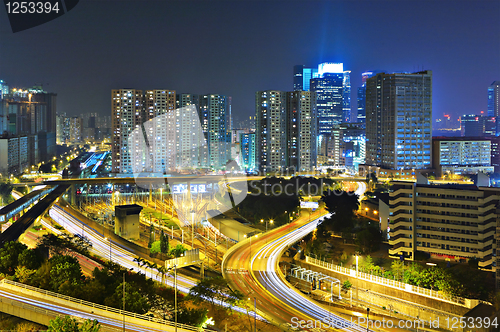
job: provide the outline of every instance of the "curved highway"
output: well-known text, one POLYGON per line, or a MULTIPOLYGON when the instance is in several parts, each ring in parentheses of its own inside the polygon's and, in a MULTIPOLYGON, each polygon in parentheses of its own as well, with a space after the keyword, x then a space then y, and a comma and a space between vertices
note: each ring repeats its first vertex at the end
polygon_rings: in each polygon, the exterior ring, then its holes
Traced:
MULTIPOLYGON (((303 217, 292 223, 288 224, 264 234, 254 236, 232 247, 225 256, 222 264, 223 274, 233 288, 239 290, 251 300, 255 299, 257 303, 257 308, 264 317, 279 326, 297 327, 301 330, 316 331, 337 330, 362 332, 367 330, 366 328, 352 323, 355 319, 330 312, 319 305, 303 294, 293 289, 283 280, 283 276, 278 266, 279 260, 284 251, 316 228, 319 222, 328 215, 320 215, 318 210, 310 216, 303 217), (298 326, 299 321, 303 321, 302 326, 298 326), (313 325, 307 325, 311 320, 313 325)), ((367 187, 361 185, 357 193, 361 194, 367 187)))

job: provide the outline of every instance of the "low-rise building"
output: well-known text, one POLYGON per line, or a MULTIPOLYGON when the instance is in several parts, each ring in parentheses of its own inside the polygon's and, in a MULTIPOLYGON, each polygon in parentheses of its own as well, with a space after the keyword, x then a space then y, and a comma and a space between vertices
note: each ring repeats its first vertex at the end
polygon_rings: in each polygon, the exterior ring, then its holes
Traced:
POLYGON ((499 217, 500 189, 473 185, 430 185, 417 179, 417 183, 411 182, 394 182, 390 192, 390 224, 389 255, 393 257, 403 257, 409 260, 414 260, 417 251, 427 253, 430 257, 462 261, 466 261, 471 258, 478 258, 480 268, 493 270, 494 266, 494 251, 496 247, 495 236, 497 224, 499 217))
POLYGON ((446 173, 461 174, 476 174, 480 172, 487 173, 493 172, 494 168, 491 163, 492 149, 492 143, 489 138, 479 137, 433 137, 433 167, 436 171, 436 176, 440 177, 446 173))

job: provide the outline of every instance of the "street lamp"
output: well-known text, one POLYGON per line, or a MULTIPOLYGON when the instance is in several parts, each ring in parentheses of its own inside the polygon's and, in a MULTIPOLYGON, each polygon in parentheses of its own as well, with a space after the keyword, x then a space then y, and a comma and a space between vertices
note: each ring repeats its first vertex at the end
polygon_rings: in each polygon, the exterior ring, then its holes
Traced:
POLYGON ((109 250, 110 248, 109 253, 109 259, 110 263, 112 261, 111 258, 111 240, 105 237, 104 239, 105 241, 109 241, 109 250))
MULTIPOLYGON (((256 326, 256 310, 257 312, 256 303, 256 297, 254 297, 254 332, 256 332, 257 331, 256 326)), ((249 302, 251 299, 252 298, 248 298, 249 302)))

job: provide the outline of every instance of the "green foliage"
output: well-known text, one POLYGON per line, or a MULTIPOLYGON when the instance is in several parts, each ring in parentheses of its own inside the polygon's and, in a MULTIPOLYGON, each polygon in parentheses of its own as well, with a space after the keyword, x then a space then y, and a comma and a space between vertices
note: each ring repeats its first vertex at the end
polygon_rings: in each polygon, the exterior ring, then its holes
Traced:
POLYGON ((148 248, 151 248, 154 241, 154 237, 155 231, 154 226, 151 222, 150 229, 150 234, 148 244, 148 248))
POLYGON ((15 269, 18 265, 19 261, 19 257, 22 252, 28 249, 28 247, 20 242, 12 241, 6 243, 2 249, 0 249, 0 272, 8 274, 13 276, 15 269))
POLYGON ((326 218, 323 223, 327 229, 335 232, 350 231, 354 225, 353 220, 355 211, 359 208, 359 202, 358 200, 359 196, 352 192, 338 191, 334 191, 329 189, 324 192, 321 199, 325 204, 327 211, 333 214, 330 218, 326 218))
POLYGON ((67 254, 71 250, 78 252, 84 255, 88 255, 90 248, 91 250, 92 245, 91 241, 87 238, 76 234, 75 235, 71 235, 64 233, 60 234, 62 235, 46 234, 39 239, 37 244, 37 248, 50 250, 54 255, 58 255, 67 254))
POLYGON ((346 280, 342 285, 342 291, 345 293, 347 293, 352 286, 352 283, 348 280, 346 280))
POLYGON ((69 316, 63 317, 57 317, 50 321, 47 332, 96 332, 100 331, 100 325, 98 321, 89 319, 84 321, 83 324, 79 325, 76 319, 69 316))
POLYGON ((369 227, 364 229, 357 233, 356 241, 355 242, 358 247, 358 250, 363 253, 370 253, 378 250, 382 241, 382 234, 377 228, 373 227, 369 227))
POLYGON ((67 293, 70 291, 72 286, 74 287, 82 285, 84 279, 80 265, 77 259, 71 256, 57 255, 49 259, 50 267, 50 280, 51 290, 57 292, 61 292, 61 285, 65 284, 64 288, 66 295, 72 295, 67 293))
POLYGON ((163 253, 168 253, 169 251, 169 241, 168 237, 164 232, 162 228, 160 235, 160 251, 163 253))
POLYGON ((231 305, 235 305, 244 298, 243 294, 237 291, 233 291, 228 285, 227 281, 221 277, 217 277, 215 278, 206 278, 200 281, 194 286, 190 290, 189 295, 195 303, 199 303, 204 301, 208 301, 214 308, 219 301, 227 303, 231 305))
POLYGON ((13 199, 11 195, 13 187, 11 183, 7 182, 4 182, 0 183, 0 198, 2 199, 3 205, 6 205, 13 201, 13 199))
POLYGON ((152 243, 150 247, 150 253, 153 254, 160 253, 161 251, 161 246, 160 241, 156 241, 152 243))
POLYGON ((18 262, 19 266, 23 266, 29 269, 35 270, 39 268, 43 262, 44 259, 42 255, 39 250, 33 249, 24 249, 18 257, 18 262))
POLYGON ((22 283, 28 283, 35 274, 36 272, 36 270, 29 269, 24 266, 17 266, 15 270, 15 276, 18 281, 22 283))
MULTIPOLYGON (((144 296, 140 293, 140 289, 136 285, 126 281, 125 286, 125 310, 141 314, 147 313, 151 306, 148 302, 148 298, 144 296)), ((122 309, 123 301, 123 283, 120 283, 116 288, 114 294, 110 297, 105 300, 105 305, 111 306, 113 307, 122 309)))
POLYGON ((208 310, 203 308, 199 309, 193 308, 194 309, 186 308, 182 308, 178 313, 178 322, 184 324, 188 324, 193 326, 200 327, 205 323, 208 318, 208 310))
POLYGON ((185 250, 186 251, 188 250, 181 244, 177 244, 177 246, 171 249, 170 254, 174 256, 175 257, 179 257, 184 254, 185 250))

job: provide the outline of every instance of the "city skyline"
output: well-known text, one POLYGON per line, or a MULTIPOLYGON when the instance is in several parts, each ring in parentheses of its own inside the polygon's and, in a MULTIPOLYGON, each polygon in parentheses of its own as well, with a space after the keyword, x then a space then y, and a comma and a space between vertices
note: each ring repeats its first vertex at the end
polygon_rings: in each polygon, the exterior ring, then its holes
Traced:
POLYGON ((356 110, 356 91, 361 85, 361 73, 371 70, 384 69, 388 72, 412 72, 424 69, 433 70, 435 84, 433 94, 434 118, 444 113, 459 116, 487 111, 487 88, 500 77, 499 45, 490 41, 500 39, 500 29, 495 22, 500 13, 500 3, 493 1, 440 3, 428 2, 307 2, 293 2, 284 7, 280 1, 265 2, 197 2, 193 3, 131 2, 120 3, 120 15, 110 15, 117 4, 113 2, 89 1, 81 4, 65 16, 39 27, 16 34, 11 33, 6 21, 2 23, 1 60, 5 65, 0 72, 2 78, 12 87, 42 83, 46 91, 58 93, 58 110, 73 115, 89 112, 109 115, 109 90, 120 87, 161 88, 175 90, 179 93, 222 94, 232 97, 233 115, 241 119, 253 115, 254 92, 268 89, 293 91, 293 65, 302 64, 311 68, 322 62, 343 62, 345 68, 351 70, 351 108, 356 110), (391 18, 373 30, 374 18, 382 15, 391 18), (137 42, 136 50, 129 49, 129 37, 137 42), (159 52, 142 52, 147 46, 159 52), (134 30, 127 30, 129 21, 134 23, 134 30), (273 23, 270 31, 269 25, 262 26, 261 21, 273 23), (162 40, 163 44, 155 44, 154 39, 162 40), (133 62, 129 70, 122 69, 133 62))

